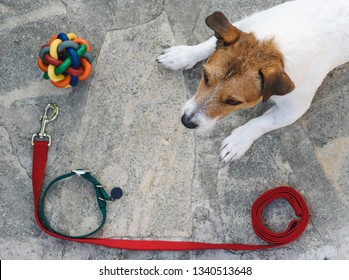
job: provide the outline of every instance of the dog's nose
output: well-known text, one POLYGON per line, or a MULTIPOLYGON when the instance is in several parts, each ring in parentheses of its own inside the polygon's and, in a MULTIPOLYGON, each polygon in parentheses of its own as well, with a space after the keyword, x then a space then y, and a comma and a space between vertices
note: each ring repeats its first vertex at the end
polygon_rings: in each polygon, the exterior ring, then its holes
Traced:
POLYGON ((198 125, 191 120, 191 117, 188 117, 188 116, 184 114, 181 119, 182 124, 187 128, 192 129, 196 128, 198 125))

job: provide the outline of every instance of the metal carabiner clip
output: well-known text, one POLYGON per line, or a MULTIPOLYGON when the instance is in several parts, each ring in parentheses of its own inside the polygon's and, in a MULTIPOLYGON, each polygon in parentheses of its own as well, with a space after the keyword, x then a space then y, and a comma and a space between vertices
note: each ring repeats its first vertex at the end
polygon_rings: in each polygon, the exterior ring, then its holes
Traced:
POLYGON ((34 141, 36 137, 40 138, 41 139, 48 138, 48 146, 52 145, 51 144, 51 137, 46 131, 45 132, 47 123, 51 122, 51 121, 55 120, 59 112, 59 109, 57 104, 55 103, 51 103, 47 105, 44 112, 44 115, 40 117, 41 125, 40 131, 36 133, 32 136, 32 145, 34 145, 34 141))

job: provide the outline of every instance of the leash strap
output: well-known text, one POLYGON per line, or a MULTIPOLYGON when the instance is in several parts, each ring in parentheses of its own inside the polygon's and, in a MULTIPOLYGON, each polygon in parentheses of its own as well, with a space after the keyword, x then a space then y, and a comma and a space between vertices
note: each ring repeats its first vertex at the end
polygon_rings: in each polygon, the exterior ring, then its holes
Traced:
MULTIPOLYGON (((43 137, 39 133, 33 135, 33 159, 32 180, 34 199, 34 208, 36 221, 41 229, 46 233, 54 237, 77 242, 86 243, 121 249, 136 250, 158 250, 162 251, 166 250, 170 251, 193 250, 219 249, 236 250, 259 250, 279 247, 290 243, 297 239, 305 230, 309 220, 309 212, 306 204, 302 196, 293 188, 286 186, 281 186, 270 190, 264 193, 254 202, 251 213, 252 225, 255 232, 261 239, 268 243, 267 245, 234 244, 226 243, 214 243, 192 242, 177 241, 155 240, 136 240, 116 239, 87 237, 90 235, 97 232, 103 225, 106 219, 107 212, 106 207, 106 202, 110 198, 103 188, 97 187, 102 185, 88 172, 78 174, 80 170, 76 170, 58 177, 50 183, 40 199, 41 190, 45 172, 49 145, 51 144, 51 140, 47 133, 43 137), (91 183, 94 187, 96 192, 98 204, 103 217, 101 225, 95 230, 89 234, 78 236, 71 236, 63 234, 53 229, 46 218, 43 207, 43 202, 49 189, 58 181, 69 177, 77 174, 91 183), (262 214, 264 207, 279 198, 285 199, 293 208, 298 219, 292 221, 284 232, 278 233, 270 231, 262 222, 262 214), (48 137, 48 141, 44 140, 48 137), (104 200, 98 199, 103 198, 104 200)), ((45 125, 42 125, 41 133, 45 133, 45 125)))

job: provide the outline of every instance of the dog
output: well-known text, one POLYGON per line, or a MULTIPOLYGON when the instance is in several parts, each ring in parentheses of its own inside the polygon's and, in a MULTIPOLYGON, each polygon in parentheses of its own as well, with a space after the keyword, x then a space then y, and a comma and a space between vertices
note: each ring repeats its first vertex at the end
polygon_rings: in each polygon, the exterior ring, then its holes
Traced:
POLYGON ((222 12, 215 12, 206 18, 206 25, 215 32, 213 37, 202 43, 192 46, 176 46, 166 49, 156 60, 166 68, 174 70, 191 68, 200 61, 208 59, 202 66, 203 72, 196 95, 185 103, 181 120, 184 126, 201 132, 206 131, 213 127, 219 119, 239 109, 254 107, 261 102, 271 101, 275 104, 262 115, 233 130, 230 136, 223 141, 220 151, 220 158, 224 164, 241 158, 257 138, 270 131, 290 125, 300 118, 308 109, 317 90, 328 73, 336 67, 349 61, 349 0, 297 0, 288 2, 254 14, 235 23, 231 24, 222 12))

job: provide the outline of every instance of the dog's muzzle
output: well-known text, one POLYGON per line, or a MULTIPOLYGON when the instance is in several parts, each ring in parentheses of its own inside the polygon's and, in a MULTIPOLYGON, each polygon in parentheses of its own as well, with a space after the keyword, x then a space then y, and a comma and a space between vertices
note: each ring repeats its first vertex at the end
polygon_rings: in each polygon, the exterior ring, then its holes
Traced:
POLYGON ((192 129, 196 128, 198 127, 198 123, 197 125, 196 123, 192 121, 192 116, 188 116, 185 114, 184 114, 181 119, 182 124, 187 128, 192 129))

